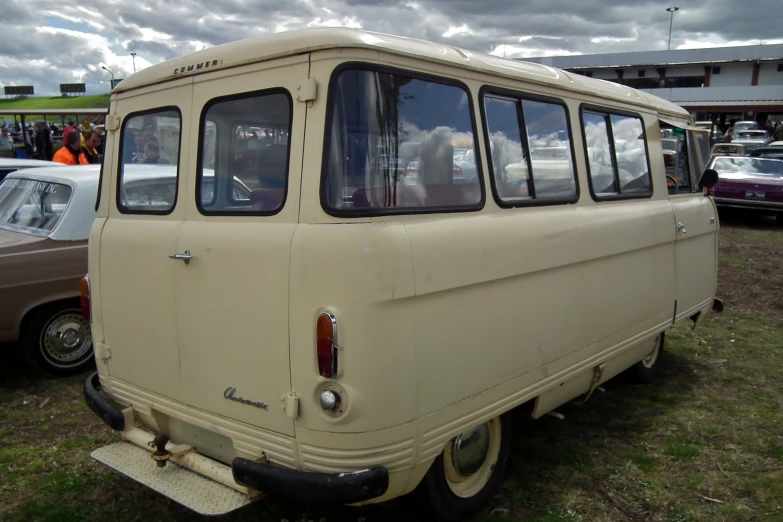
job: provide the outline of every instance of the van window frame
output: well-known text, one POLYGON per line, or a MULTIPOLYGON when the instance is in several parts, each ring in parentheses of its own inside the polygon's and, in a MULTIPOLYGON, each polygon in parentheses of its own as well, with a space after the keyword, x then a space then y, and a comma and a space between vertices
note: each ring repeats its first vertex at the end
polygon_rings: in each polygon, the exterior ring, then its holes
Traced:
POLYGON ((645 121, 641 113, 626 110, 587 103, 581 103, 579 107, 579 117, 582 140, 582 146, 585 158, 585 163, 589 190, 593 200, 597 202, 642 199, 651 199, 655 194, 655 188, 653 180, 649 156, 649 143, 646 132, 645 121), (585 112, 591 113, 606 117, 608 121, 607 129, 612 165, 618 190, 620 190, 619 170, 613 130, 611 123, 611 116, 615 115, 635 118, 640 121, 645 148, 645 157, 647 169, 647 177, 651 189, 646 193, 637 192, 625 194, 621 193, 604 196, 597 196, 593 187, 589 154, 587 148, 587 142, 583 116, 585 112))
MULTIPOLYGON (((285 207, 287 200, 291 161, 292 135, 294 112, 293 95, 284 87, 273 87, 254 91, 250 91, 212 98, 203 105, 199 118, 198 147, 197 152, 195 197, 197 209, 201 215, 209 217, 216 216, 272 216, 281 212, 285 207), (284 94, 287 100, 289 109, 288 138, 283 197, 279 206, 273 210, 208 211, 202 206, 201 193, 204 136, 207 112, 212 106, 222 103, 251 98, 257 98, 276 94, 284 94)), ((218 180, 216 171, 215 176, 215 198, 217 195, 217 186, 218 180)), ((216 125, 216 144, 220 133, 220 128, 216 125)), ((231 147, 231 154, 235 149, 235 144, 232 140, 231 147)))
POLYGON ((175 105, 169 105, 128 113, 122 120, 122 125, 120 131, 120 143, 118 155, 116 183, 115 203, 118 211, 122 214, 129 215, 155 215, 164 216, 172 214, 176 208, 178 203, 182 148, 183 118, 181 109, 175 105), (120 202, 120 196, 123 185, 122 175, 125 165, 123 161, 124 153, 125 134, 127 122, 133 118, 152 114, 168 112, 171 111, 178 113, 180 126, 178 140, 178 153, 176 167, 176 177, 174 198, 169 209, 165 210, 133 210, 123 207, 120 202))
POLYGON ((570 112, 566 101, 560 98, 528 93, 521 91, 487 85, 483 85, 479 92, 479 101, 481 116, 484 131, 484 144, 488 157, 488 171, 493 198, 498 206, 504 208, 530 207, 573 204, 578 203, 581 194, 578 171, 576 163, 576 151, 574 145, 574 134, 572 129, 570 112), (533 185, 535 184, 535 175, 533 171, 525 118, 521 101, 526 100, 562 106, 565 111, 566 124, 569 135, 569 146, 571 154, 571 168, 576 190, 575 195, 567 198, 547 198, 539 199, 534 197, 528 200, 512 201, 505 201, 499 196, 495 179, 493 162, 491 160, 492 154, 490 146, 490 137, 484 100, 487 95, 512 99, 517 102, 517 116, 520 127, 520 137, 528 155, 526 160, 533 185))
POLYGON ((478 120, 474 104, 473 93, 467 84, 455 78, 430 74, 409 69, 362 61, 347 61, 336 66, 330 75, 326 101, 327 105, 325 118, 319 196, 321 207, 328 216, 346 218, 361 218, 400 215, 419 215, 476 212, 482 211, 486 203, 486 192, 481 154, 476 145, 480 141, 478 135, 478 120), (433 207, 404 207, 345 209, 335 209, 328 204, 326 185, 329 174, 329 152, 331 145, 331 127, 335 106, 336 84, 340 74, 347 70, 353 70, 401 75, 414 79, 461 88, 467 97, 472 127, 475 160, 480 191, 480 197, 477 203, 470 205, 449 205, 433 207))

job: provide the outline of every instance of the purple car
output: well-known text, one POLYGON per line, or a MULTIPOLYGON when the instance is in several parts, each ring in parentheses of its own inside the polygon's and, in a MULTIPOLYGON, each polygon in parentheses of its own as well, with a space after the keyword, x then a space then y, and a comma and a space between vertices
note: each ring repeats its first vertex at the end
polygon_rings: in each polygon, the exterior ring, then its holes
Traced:
POLYGON ((705 168, 716 170, 719 175, 719 180, 712 191, 714 200, 717 206, 742 208, 776 215, 777 222, 783 225, 783 160, 751 157, 736 157, 718 156, 712 158, 705 168))

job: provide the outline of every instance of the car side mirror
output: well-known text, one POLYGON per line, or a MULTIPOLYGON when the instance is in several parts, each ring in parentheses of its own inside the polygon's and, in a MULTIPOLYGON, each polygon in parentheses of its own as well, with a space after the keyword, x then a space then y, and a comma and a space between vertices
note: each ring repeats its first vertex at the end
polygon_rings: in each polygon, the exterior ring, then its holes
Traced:
POLYGON ((716 170, 710 169, 706 169, 703 173, 699 181, 699 186, 702 188, 710 188, 714 187, 717 183, 719 179, 719 176, 716 170))

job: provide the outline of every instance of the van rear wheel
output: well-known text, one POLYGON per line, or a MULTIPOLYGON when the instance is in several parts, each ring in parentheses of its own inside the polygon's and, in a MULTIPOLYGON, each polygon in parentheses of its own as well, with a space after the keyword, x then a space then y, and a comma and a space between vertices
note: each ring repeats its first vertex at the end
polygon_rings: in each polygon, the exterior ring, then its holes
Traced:
POLYGON ((470 517, 483 507, 500 484, 508 458, 510 447, 510 415, 505 414, 479 426, 467 430, 450 441, 443 453, 435 460, 424 479, 424 485, 430 506, 439 518, 451 522, 461 521, 470 517))
POLYGON ((63 376, 79 373, 93 363, 93 348, 90 325, 83 317, 79 308, 67 303, 55 303, 36 310, 29 322, 22 341, 22 354, 25 362, 40 374, 63 376))

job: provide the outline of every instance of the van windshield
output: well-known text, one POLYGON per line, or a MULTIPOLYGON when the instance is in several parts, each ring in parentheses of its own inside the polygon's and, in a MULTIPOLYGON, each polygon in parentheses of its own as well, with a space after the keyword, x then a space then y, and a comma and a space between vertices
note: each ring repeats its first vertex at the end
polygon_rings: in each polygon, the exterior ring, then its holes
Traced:
POLYGON ((48 236, 58 223, 66 209, 72 193, 71 187, 63 184, 30 179, 12 178, 7 178, 0 183, 0 228, 25 233, 42 236, 48 236))
POLYGON ((410 211, 434 208, 461 208, 479 205, 482 199, 481 177, 475 152, 474 121, 468 92, 461 86, 394 73, 347 69, 336 75, 332 85, 331 120, 327 134, 326 155, 322 188, 326 207, 333 210, 366 213, 410 211))

